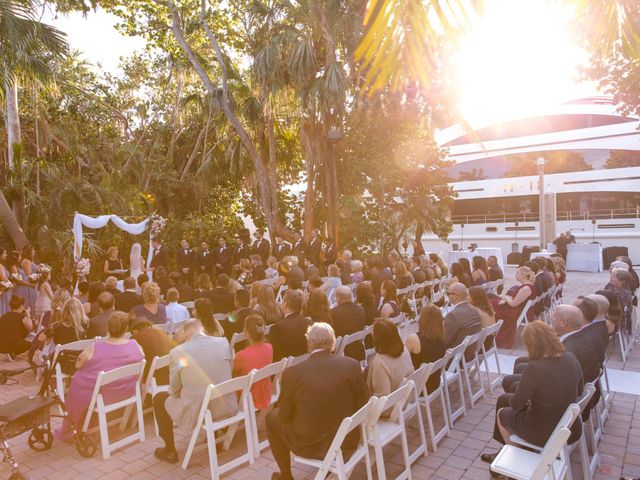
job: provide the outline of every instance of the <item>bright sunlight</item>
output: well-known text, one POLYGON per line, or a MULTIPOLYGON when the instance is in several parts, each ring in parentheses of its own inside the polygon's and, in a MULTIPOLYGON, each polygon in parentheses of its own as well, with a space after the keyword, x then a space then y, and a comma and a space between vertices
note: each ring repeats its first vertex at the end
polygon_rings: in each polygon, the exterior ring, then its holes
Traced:
POLYGON ((460 49, 455 59, 459 104, 462 115, 473 126, 489 121, 505 120, 583 96, 596 94, 595 85, 577 82, 578 66, 586 62, 588 56, 570 37, 568 26, 571 12, 554 0, 486 0, 485 14, 478 22, 476 27, 461 41, 460 49))

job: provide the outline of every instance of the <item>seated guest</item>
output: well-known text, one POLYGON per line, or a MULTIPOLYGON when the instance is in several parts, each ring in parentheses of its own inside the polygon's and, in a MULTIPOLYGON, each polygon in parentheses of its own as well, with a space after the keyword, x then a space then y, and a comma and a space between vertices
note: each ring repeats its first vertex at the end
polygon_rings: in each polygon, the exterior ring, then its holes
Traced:
POLYGON ((325 292, 321 289, 312 289, 308 294, 304 306, 303 314, 314 323, 319 322, 329 323, 332 324, 330 310, 329 300, 325 292))
POLYGON ((167 323, 172 324, 186 320, 190 318, 189 310, 184 306, 179 303, 180 299, 179 292, 176 288, 172 287, 167 290, 166 299, 167 303, 166 308, 167 323))
POLYGON ((608 333, 605 322, 601 321, 594 323, 599 311, 598 304, 591 298, 583 296, 579 296, 574 300, 573 304, 579 308, 582 314, 581 334, 587 336, 593 345, 601 368, 605 360, 605 356, 609 341, 608 333))
MULTIPOLYGON (((64 422, 61 430, 56 431, 56 437, 65 440, 71 438, 70 421, 77 425, 82 425, 94 390, 96 381, 100 372, 105 372, 138 362, 144 358, 144 354, 140 346, 136 341, 125 337, 129 326, 129 321, 126 313, 113 311, 109 319, 107 327, 108 336, 101 341, 93 343, 81 352, 76 363, 77 371, 73 374, 69 391, 66 396, 66 409, 68 416, 64 417, 64 422)), ((134 395, 137 377, 133 376, 105 385, 100 391, 106 404, 114 403, 134 395)))
POLYGON ((86 333, 86 338, 90 339, 97 337, 103 337, 107 335, 109 320, 114 311, 114 297, 111 293, 104 291, 98 296, 97 303, 101 312, 90 319, 86 333))
POLYGON ((169 276, 174 286, 179 292, 179 297, 181 302, 189 302, 195 300, 193 287, 189 285, 189 280, 186 275, 182 275, 180 272, 172 272, 169 276))
POLYGON ((257 294, 253 308, 265 321, 269 325, 276 323, 282 319, 282 312, 278 304, 275 299, 274 289, 267 285, 259 285, 257 288, 257 294))
POLYGON ((324 290, 322 290, 322 286, 324 283, 322 279, 319 275, 314 275, 310 277, 309 276, 308 282, 307 291, 310 292, 316 289, 321 289, 324 294, 324 290))
POLYGON ((303 293, 299 290, 287 290, 283 300, 283 304, 284 318, 271 326, 269 337, 269 341, 273 345, 274 355, 274 361, 278 361, 285 357, 302 355, 306 353, 306 340, 305 336, 307 329, 312 323, 309 319, 305 318, 301 313, 303 305, 303 293))
POLYGON ((13 294, 9 301, 10 310, 0 317, 0 353, 14 357, 29 350, 31 342, 27 341, 27 337, 33 328, 33 323, 30 316, 30 310, 25 308, 25 301, 23 297, 13 294))
POLYGON ((100 307, 97 302, 98 297, 101 293, 105 291, 105 285, 101 282, 91 282, 89 285, 87 297, 87 302, 83 306, 87 315, 91 318, 101 313, 100 307))
MULTIPOLYGON (((494 310, 496 320, 503 319, 503 324, 496 337, 497 346, 501 348, 512 348, 517 328, 516 323, 528 300, 532 300, 536 298, 536 290, 533 285, 534 277, 534 272, 529 268, 525 266, 516 269, 515 277, 519 284, 510 288, 500 299, 492 299, 491 303, 494 310)), ((527 314, 528 321, 533 321, 535 313, 532 307, 527 314)))
POLYGON ((88 302, 88 298, 89 282, 85 280, 81 281, 79 281, 77 285, 78 294, 74 295, 74 296, 80 300, 82 304, 84 304, 88 302))
POLYGON ((471 275, 472 285, 475 286, 480 286, 489 281, 489 272, 486 260, 481 256, 477 255, 472 258, 473 266, 473 270, 471 275))
POLYGON ((211 291, 213 290, 213 285, 211 281, 211 277, 206 273, 201 273, 197 278, 195 283, 194 296, 195 299, 200 298, 210 298, 211 291))
POLYGON ((351 260, 349 260, 348 265, 342 258, 338 258, 335 263, 339 269, 341 281, 343 285, 347 285, 351 284, 351 260))
POLYGON ((359 260, 352 260, 351 263, 351 268, 350 279, 352 284, 358 284, 364 281, 363 266, 362 262, 359 260))
POLYGON ((451 348, 460 344, 466 336, 478 333, 482 327, 481 318, 477 310, 467 302, 468 294, 467 288, 461 283, 452 283, 447 289, 447 294, 450 302, 453 307, 445 317, 444 322, 444 340, 447 348, 451 348))
POLYGON ((165 295, 168 289, 174 286, 174 285, 169 276, 166 267, 162 266, 158 266, 155 271, 154 275, 154 279, 155 283, 157 283, 160 288, 161 294, 165 295))
MULTIPOLYGON (((132 329, 133 333, 131 339, 137 341, 143 351, 146 361, 144 373, 143 377, 145 381, 153 360, 156 356, 161 357, 169 354, 170 350, 175 346, 174 342, 165 331, 153 328, 152 323, 145 319, 141 318, 135 322, 132 329)), ((169 373, 167 368, 157 369, 154 376, 159 385, 169 385, 169 373)))
POLYGON ((286 256, 280 265, 281 273, 284 277, 285 281, 283 282, 287 285, 288 289, 302 289, 302 284, 305 279, 304 271, 298 266, 298 258, 294 256, 286 256))
POLYGON ((274 279, 278 277, 278 261, 275 257, 271 256, 267 259, 267 267, 265 270, 265 279, 274 279))
MULTIPOLYGON (((256 314, 251 314, 244 320, 244 332, 248 341, 248 346, 237 353, 234 358, 232 372, 234 377, 243 376, 249 373, 254 369, 260 369, 273 363, 273 349, 271 344, 265 341, 265 323, 261 316, 256 314)), ((273 391, 273 387, 270 377, 252 385, 251 392, 255 408, 259 410, 266 408, 270 405, 273 391)))
POLYGON ((145 273, 141 273, 136 277, 137 289, 137 293, 141 294, 145 285, 150 281, 149 276, 145 273))
POLYGON ((627 256, 619 256, 615 258, 616 263, 617 261, 623 262, 627 265, 627 269, 630 274, 632 278, 631 283, 631 289, 635 292, 640 286, 640 279, 636 271, 634 270, 632 260, 627 256))
POLYGON ((539 263, 532 260, 533 261, 526 262, 525 266, 530 268, 534 275, 533 285, 537 294, 541 294, 547 292, 551 286, 548 276, 544 274, 544 272, 540 266, 539 263))
POLYGON ((105 279, 105 290, 110 293, 115 297, 117 295, 121 293, 121 292, 117 287, 118 279, 114 276, 110 276, 105 279))
POLYGON ((213 313, 222 313, 227 314, 232 312, 234 308, 234 294, 230 290, 230 279, 228 275, 224 274, 219 274, 216 279, 216 288, 211 291, 207 298, 210 300, 213 313))
MULTIPOLYGON (((468 297, 467 299, 470 305, 477 311, 480 316, 481 324, 482 328, 491 326, 496 324, 495 313, 486 292, 482 287, 475 286, 468 289, 468 297)), ((493 344, 493 336, 490 336, 485 339, 485 346, 488 350, 493 344)))
POLYGON ((607 290, 599 290, 595 292, 595 295, 602 296, 607 300, 608 304, 607 310, 605 314, 605 318, 609 335, 613 335, 618 327, 620 320, 620 311, 618 306, 617 299, 616 295, 611 291, 607 290))
MULTIPOLYGON (((366 325, 364 309, 353 302, 353 296, 351 290, 348 286, 341 286, 336 289, 335 295, 337 306, 331 310, 331 321, 334 331, 337 336, 343 336, 355 333, 364 329, 366 325)), ((365 356, 364 347, 362 342, 357 342, 346 346, 343 354, 347 356, 359 361, 365 360, 365 356)))
MULTIPOLYGON (((344 418, 353 414, 369 400, 369 393, 362 375, 359 362, 347 357, 331 355, 335 347, 335 336, 330 325, 322 323, 317 323, 310 327, 306 336, 307 349, 311 354, 309 359, 285 370, 282 377, 278 407, 269 412, 266 418, 267 434, 272 453, 280 471, 272 476, 272 479, 292 480, 290 452, 305 458, 323 458, 332 442, 336 432, 344 418)), ((356 447, 359 437, 358 433, 354 432, 346 438, 343 448, 347 449, 356 447)))
POLYGON ((367 385, 372 395, 381 396, 390 394, 400 386, 406 376, 412 373, 414 369, 409 351, 404 346, 396 325, 389 319, 382 318, 376 320, 373 325, 373 340, 376 353, 371 360, 367 372, 367 385))
MULTIPOLYGON (((489 281, 496 281, 504 278, 504 274, 501 268, 498 263, 496 256, 490 255, 487 259, 487 264, 489 272, 489 281)), ((498 287, 498 294, 501 294, 503 289, 502 285, 498 287)))
POLYGON ((264 280, 266 277, 266 268, 263 264, 262 258, 258 254, 254 254, 250 256, 253 280, 256 281, 264 280))
POLYGON ((236 292, 234 296, 234 311, 226 318, 220 322, 226 338, 230 341, 234 333, 240 333, 244 331, 244 323, 246 318, 255 312, 250 306, 250 295, 248 291, 241 289, 236 292))
POLYGON ((447 266, 443 260, 435 253, 429 253, 427 261, 429 265, 432 269, 436 278, 440 278, 444 276, 448 276, 449 270, 447 266))
POLYGON ((371 286, 366 283, 360 283, 355 287, 356 303, 363 308, 365 315, 365 321, 366 325, 372 325, 374 321, 378 316, 378 311, 375 302, 375 298, 371 286))
MULTIPOLYGON (((444 341, 444 322, 441 311, 437 306, 431 304, 421 308, 418 324, 418 332, 408 335, 406 342, 406 346, 411 356, 412 363, 415 369, 418 369, 422 364, 434 362, 445 356, 446 348, 444 341)), ((429 376, 427 383, 427 391, 430 393, 436 389, 440 384, 440 371, 429 376)))
POLYGON ((460 283, 464 285, 464 286, 468 288, 472 285, 472 281, 470 277, 466 273, 463 266, 460 262, 454 262, 451 266, 451 277, 448 283, 460 283))
POLYGON ((241 258, 238 265, 239 270, 239 274, 237 278, 237 282, 244 288, 250 285, 254 281, 253 272, 253 268, 251 262, 248 258, 241 258))
POLYGON ((304 259, 305 271, 305 279, 310 280, 311 277, 316 276, 320 277, 320 272, 317 266, 314 265, 312 259, 306 258, 304 259))
POLYGON ((624 328, 628 335, 631 333, 631 316, 633 309, 633 293, 631 289, 632 277, 627 270, 619 269, 613 269, 610 274, 610 284, 605 287, 605 290, 610 290, 616 295, 618 304, 621 314, 621 323, 619 328, 624 328))
POLYGON ((544 285, 548 287, 547 290, 555 285, 557 281, 555 277, 555 273, 549 270, 548 263, 549 259, 541 257, 537 257, 532 260, 539 266, 539 274, 545 278, 544 285))
MULTIPOLYGON (((169 392, 160 392, 153 399, 154 414, 158 425, 159 435, 166 446, 155 449, 154 456, 160 460, 170 463, 176 463, 179 458, 175 447, 173 429, 174 425, 186 431, 193 431, 196 423, 206 389, 211 384, 215 385, 231 379, 231 359, 229 343, 224 337, 213 337, 205 335, 202 324, 199 320, 190 320, 184 325, 183 330, 186 341, 171 350, 169 370, 170 384, 169 392)), ((223 418, 235 412, 237 406, 235 398, 227 396, 213 400, 210 410, 214 419, 223 418)))
POLYGON ((394 318, 401 314, 395 283, 391 280, 384 280, 381 285, 380 290, 382 301, 382 305, 379 311, 379 316, 383 318, 394 318))
POLYGON ((116 310, 128 313, 135 307, 144 303, 142 297, 136 293, 136 282, 132 277, 128 277, 123 280, 124 291, 115 295, 115 310, 116 310))
POLYGON ((89 320, 84 312, 79 300, 75 298, 71 298, 64 304, 60 313, 50 325, 50 337, 52 337, 55 345, 61 345, 73 342, 85 338, 85 329, 87 328, 89 320))
POLYGON ((144 287, 142 296, 144 303, 143 305, 138 305, 131 310, 131 316, 134 320, 139 317, 143 317, 155 324, 163 324, 167 322, 166 307, 161 301, 160 288, 155 282, 147 282, 144 287))
POLYGON ((225 336, 224 330, 219 322, 215 317, 212 311, 211 305, 209 300, 205 298, 200 298, 195 301, 193 310, 194 316, 202 325, 206 334, 215 337, 221 337, 225 336))
MULTIPOLYGON (((529 362, 514 394, 506 393, 498 398, 496 409, 496 421, 493 438, 502 444, 510 444, 510 436, 514 434, 535 445, 543 447, 569 405, 575 402, 582 392, 583 386, 582 374, 579 362, 572 353, 567 351, 551 327, 540 321, 535 321, 528 324, 522 332, 522 338, 528 353, 529 362)), ((480 459, 489 463, 493 461, 497 454, 483 454, 480 459)))
POLYGON ((321 288, 326 292, 329 293, 333 291, 337 288, 342 285, 340 274, 340 270, 336 264, 332 264, 328 266, 327 273, 328 275, 326 279, 321 288))
POLYGON ((470 261, 465 257, 458 258, 458 262, 462 265, 464 272, 471 282, 471 273, 472 275, 471 265, 470 261))
POLYGON ((394 282, 398 289, 402 289, 408 287, 414 283, 414 280, 407 270, 405 263, 401 261, 398 261, 393 264, 394 282))
POLYGON ((554 269, 556 278, 556 284, 563 284, 566 280, 566 271, 565 273, 566 268, 564 260, 560 257, 554 257, 556 256, 550 258, 554 265, 554 269))

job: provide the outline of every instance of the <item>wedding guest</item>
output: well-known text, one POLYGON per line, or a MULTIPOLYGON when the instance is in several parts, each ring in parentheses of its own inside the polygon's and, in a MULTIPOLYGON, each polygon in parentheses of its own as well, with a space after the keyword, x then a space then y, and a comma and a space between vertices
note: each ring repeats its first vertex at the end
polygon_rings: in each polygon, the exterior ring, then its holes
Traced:
POLYGON ((205 273, 198 275, 195 283, 194 298, 210 298, 211 293, 213 289, 213 284, 209 275, 205 273))
POLYGON ((257 288, 257 294, 255 303, 253 307, 256 313, 260 314, 267 324, 270 325, 279 322, 282 318, 282 312, 275 299, 275 295, 273 289, 267 285, 259 285, 257 288))
POLYGON ((472 284, 472 279, 465 273, 463 265, 459 262, 455 262, 451 264, 451 277, 448 283, 462 283, 465 287, 469 288, 472 284))
POLYGON ((180 239, 180 246, 176 252, 176 265, 179 273, 185 277, 185 279, 193 279, 193 269, 196 265, 196 253, 190 246, 189 242, 186 238, 180 239))
MULTIPOLYGON (((177 463, 178 455, 175 447, 173 430, 174 425, 186 431, 193 431, 206 389, 212 384, 217 385, 231 378, 231 359, 229 343, 224 337, 213 337, 205 335, 203 327, 199 320, 190 320, 183 328, 186 341, 171 350, 169 367, 170 387, 169 392, 160 392, 153 399, 153 408, 159 431, 159 435, 165 443, 164 447, 157 448, 154 453, 157 459, 170 463, 177 463)), ((213 399, 210 409, 215 420, 233 414, 237 408, 236 399, 230 396, 213 399)))
POLYGON ((107 333, 109 320, 114 311, 114 298, 112 294, 106 291, 99 294, 97 303, 101 313, 90 318, 86 334, 86 338, 104 337, 107 333))
POLYGON ((35 318, 38 320, 42 319, 43 315, 51 310, 51 303, 54 295, 50 283, 50 273, 48 270, 44 270, 39 273, 39 277, 37 281, 37 296, 35 304, 35 318))
POLYGON ((181 303, 182 302, 189 302, 194 301, 194 288, 190 284, 190 279, 182 275, 178 272, 171 272, 169 276, 175 288, 178 290, 181 303))
POLYGON ((254 282, 253 275, 253 270, 252 265, 250 260, 246 258, 241 258, 238 265, 239 269, 239 274, 237 280, 238 283, 244 288, 254 282))
POLYGON ((285 271, 286 284, 289 289, 302 289, 302 285, 305 279, 305 275, 303 271, 299 266, 297 257, 287 256, 284 260, 288 268, 286 272, 285 271))
POLYGON ((74 295, 83 304, 87 303, 88 301, 89 282, 85 280, 83 280, 78 282, 77 286, 78 294, 74 295))
POLYGON ((210 301, 213 314, 214 313, 222 313, 227 314, 233 311, 234 307, 234 294, 230 289, 230 278, 225 274, 219 274, 216 279, 216 288, 211 291, 207 297, 210 301))
POLYGON ((114 296, 115 300, 115 309, 123 312, 128 313, 135 307, 144 303, 142 297, 136 293, 136 280, 130 277, 126 277, 123 281, 124 292, 119 292, 114 296))
POLYGON ((244 325, 247 317, 255 312, 250 306, 250 293, 246 290, 240 289, 235 293, 234 300, 234 310, 228 317, 220 322, 227 339, 230 341, 234 333, 240 333, 244 331, 244 325))
POLYGON ((438 255, 434 253, 429 253, 428 257, 429 265, 433 269, 435 274, 437 278, 441 278, 443 276, 448 276, 449 270, 443 259, 438 255))
POLYGON ((190 318, 189 310, 184 306, 179 303, 180 299, 179 293, 176 288, 170 288, 167 292, 166 299, 167 303, 166 308, 166 313, 167 321, 170 325, 187 320, 190 318))
POLYGON ((101 293, 105 291, 105 285, 101 282, 90 282, 88 290, 87 299, 87 303, 83 304, 86 313, 90 319, 102 312, 97 302, 98 297, 101 293))
MULTIPOLYGON (((494 299, 491 301, 495 314, 496 320, 503 319, 503 324, 496 337, 496 343, 499 348, 512 348, 516 332, 516 322, 526 305, 528 300, 532 300, 536 298, 537 293, 533 284, 535 276, 533 271, 525 265, 516 269, 515 277, 519 284, 510 288, 500 299, 494 299)), ((532 307, 527 313, 528 321, 533 321, 535 313, 532 307)))
POLYGON ((616 330, 620 322, 621 317, 621 313, 617 302, 617 297, 612 291, 608 290, 599 290, 594 293, 607 299, 608 305, 607 310, 605 316, 609 335, 612 335, 616 330))
POLYGON ((107 250, 107 257, 104 263, 103 272, 105 280, 108 276, 113 276, 119 279, 123 279, 125 275, 123 266, 122 261, 119 257, 119 251, 117 247, 113 246, 107 250))
POLYGON ((272 256, 270 256, 267 260, 267 267, 265 271, 265 279, 274 279, 278 277, 278 262, 276 258, 272 256))
POLYGON ((610 290, 616 295, 619 308, 622 314, 620 328, 625 328, 627 333, 631 333, 631 316, 633 309, 633 292, 631 291, 632 277, 630 273, 626 270, 620 269, 613 269, 610 274, 610 284, 605 287, 605 290, 610 290))
POLYGON ((484 288, 477 286, 475 286, 468 289, 467 301, 476 311, 479 314, 482 327, 488 327, 494 325, 496 322, 495 313, 484 288))
POLYGON ((446 348, 452 348, 460 344, 466 336, 475 334, 480 331, 482 326, 480 316, 476 309, 467 303, 468 293, 467 288, 461 283, 452 283, 447 289, 447 295, 453 308, 445 317, 444 321, 445 341, 446 348))
POLYGON ((379 396, 388 395, 399 387, 406 376, 412 373, 414 369, 409 351, 405 347, 395 324, 387 318, 376 319, 373 325, 373 340, 376 353, 371 360, 367 373, 367 385, 372 395, 379 396))
POLYGON ((141 294, 143 290, 145 285, 149 282, 150 279, 147 273, 141 273, 135 277, 137 285, 137 293, 141 294))
POLYGON ((552 257, 551 259, 554 264, 556 274, 556 278, 557 284, 563 284, 566 280, 566 274, 565 270, 566 268, 565 263, 563 259, 559 257, 552 257))
POLYGON ((155 324, 163 324, 167 322, 166 307, 161 301, 160 288, 155 282, 148 282, 145 286, 143 290, 142 296, 144 303, 143 305, 138 305, 131 310, 132 318, 136 319, 139 317, 143 317, 155 324))
POLYGON ((28 334, 33 330, 33 324, 28 307, 26 309, 24 298, 14 294, 11 298, 9 302, 10 311, 3 314, 0 318, 0 353, 14 357, 25 352, 30 349, 31 343, 27 339, 28 334))
POLYGON ((358 284, 364 281, 363 266, 362 262, 359 260, 353 260, 351 263, 351 270, 352 268, 351 277, 351 283, 358 284))
POLYGON ((30 245, 25 245, 21 251, 20 269, 23 273, 23 280, 29 285, 28 288, 18 289, 17 294, 20 295, 24 295, 26 306, 31 308, 32 313, 35 313, 34 321, 40 318, 37 313, 37 300, 39 292, 39 284, 35 281, 31 280, 31 276, 41 273, 38 264, 34 263, 35 253, 35 249, 30 245))
POLYGON ((256 254, 250 256, 251 267, 253 279, 255 281, 265 280, 266 276, 266 268, 261 257, 256 254))
POLYGON ((314 323, 321 322, 332 323, 328 298, 322 289, 314 289, 308 293, 304 307, 304 315, 314 323))
POLYGON ((284 318, 271 326, 269 337, 269 341, 273 345, 274 355, 274 361, 278 361, 285 357, 292 356, 298 356, 306 353, 306 340, 305 336, 308 328, 313 323, 301 314, 303 303, 303 293, 299 290, 287 290, 283 300, 283 304, 284 318))
MULTIPOLYGON (((131 339, 136 341, 142 349, 146 360, 143 376, 143 380, 145 381, 154 358, 156 356, 161 357, 167 355, 176 344, 165 331, 153 328, 151 322, 145 319, 141 318, 136 320, 133 326, 131 339)), ((156 369, 154 376, 158 385, 169 385, 169 373, 167 368, 156 369)))
POLYGON ((61 345, 73 342, 85 338, 85 330, 88 326, 89 320, 86 316, 79 300, 71 297, 62 307, 59 315, 55 317, 50 325, 51 335, 55 345, 61 345))
POLYGON ((471 275, 472 285, 475 286, 479 286, 484 284, 488 282, 490 276, 488 266, 486 261, 484 257, 477 255, 472 258, 473 266, 473 270, 471 275))
POLYGON ((305 279, 310 280, 312 276, 313 277, 316 276, 320 277, 320 272, 318 268, 314 265, 310 259, 306 258, 304 259, 305 271, 305 279))
MULTIPOLYGON (((421 309, 418 322, 418 332, 410 334, 406 340, 406 347, 410 354, 412 363, 415 369, 419 369, 422 364, 434 362, 445 356, 446 348, 444 341, 444 322, 441 311, 437 306, 430 304, 421 309)), ((427 383, 427 391, 430 393, 436 389, 440 384, 440 371, 429 376, 427 383)))
POLYGON ((395 285, 392 280, 385 280, 380 287, 380 292, 382 300, 382 305, 379 311, 379 316, 383 318, 394 318, 400 315, 400 308, 395 285))
POLYGON ((340 277, 340 270, 336 264, 331 264, 328 266, 327 273, 328 275, 322 287, 325 292, 330 293, 343 284, 340 277))
POLYGON ((462 265, 464 272, 469 279, 471 279, 471 265, 468 259, 464 257, 462 257, 458 260, 461 265, 462 265))
MULTIPOLYGON (((317 323, 310 327, 306 337, 307 349, 311 354, 309 359, 285 370, 282 377, 278 406, 268 413, 266 419, 267 433, 271 450, 280 472, 273 475, 271 479, 292 480, 290 453, 307 458, 323 458, 332 442, 336 432, 344 418, 353 414, 369 400, 369 393, 358 362, 350 358, 331 354, 335 347, 335 336, 330 325, 322 323, 317 323)), ((353 449, 357 444, 359 436, 349 435, 345 440, 342 448, 353 449)))
POLYGON ((158 285, 160 289, 161 295, 165 295, 168 289, 174 286, 168 274, 168 270, 163 266, 157 266, 154 276, 154 282, 158 285))
POLYGON ((393 266, 394 280, 397 289, 401 289, 406 288, 410 286, 414 283, 414 278, 410 275, 404 262, 400 261, 396 261, 393 266))
POLYGON ((150 270, 155 273, 158 267, 168 268, 169 260, 169 255, 168 250, 166 246, 162 245, 161 239, 156 237, 152 239, 151 243, 152 249, 152 257, 150 265, 150 270))
MULTIPOLYGON (((247 316, 244 322, 244 332, 248 341, 248 346, 236 353, 233 362, 232 373, 234 377, 242 376, 246 375, 255 369, 258 370, 273 363, 273 349, 271 344, 265 341, 265 323, 261 316, 256 314, 252 314, 247 316)), ((270 377, 252 385, 251 392, 255 409, 260 410, 266 408, 270 405, 273 391, 273 387, 270 377)))
MULTIPOLYGON (((135 340, 127 339, 125 335, 128 331, 129 323, 127 314, 120 312, 113 312, 108 323, 108 336, 101 341, 93 343, 81 352, 76 363, 76 371, 72 376, 70 388, 65 399, 67 415, 64 419, 62 429, 55 432, 57 438, 68 441, 71 437, 70 422, 76 425, 81 425, 92 397, 98 374, 138 362, 144 358, 144 354, 140 346, 135 340)), ((106 404, 116 403, 135 394, 136 375, 106 385, 101 388, 100 392, 106 404)))
POLYGON ((194 316, 202 325, 207 335, 214 337, 224 337, 225 333, 219 321, 215 318, 210 301, 208 299, 200 298, 194 302, 194 316))
MULTIPOLYGON (((487 257, 487 264, 489 271, 489 277, 490 281, 495 281, 500 280, 504 278, 504 274, 501 268, 498 263, 497 257, 495 255, 491 255, 487 257)), ((498 287, 497 293, 501 294, 503 290, 503 284, 498 287)))
POLYGON ((105 279, 104 286, 105 284, 105 290, 115 296, 122 292, 117 288, 118 280, 115 276, 110 276, 105 279))
POLYGON ((316 289, 321 289, 324 294, 324 290, 322 290, 322 286, 324 283, 322 279, 319 275, 314 275, 310 277, 309 278, 307 284, 307 291, 310 292, 316 289))
MULTIPOLYGON (((349 286, 340 286, 335 290, 335 295, 337 306, 331 310, 331 321, 334 331, 337 336, 344 336, 358 332, 364 329, 366 325, 365 314, 364 309, 353 301, 353 295, 349 286)), ((346 346, 343 354, 347 356, 359 361, 365 360, 365 353, 363 344, 360 341, 346 346)))
POLYGON ((372 325, 374 321, 378 316, 378 310, 375 303, 375 297, 372 289, 370 285, 366 283, 360 283, 355 287, 356 303, 363 308, 365 315, 365 321, 366 325, 372 325))

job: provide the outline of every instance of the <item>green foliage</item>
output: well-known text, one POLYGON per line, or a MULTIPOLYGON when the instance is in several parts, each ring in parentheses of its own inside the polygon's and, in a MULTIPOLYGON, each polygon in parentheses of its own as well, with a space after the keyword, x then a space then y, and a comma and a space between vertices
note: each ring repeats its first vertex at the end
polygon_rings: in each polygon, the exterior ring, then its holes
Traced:
POLYGON ((620 150, 612 150, 605 164, 605 168, 610 169, 617 168, 636 167, 640 166, 640 152, 636 151, 620 150))
POLYGON ((534 152, 522 154, 516 154, 509 157, 512 167, 505 176, 510 177, 537 175, 538 173, 537 159, 542 156, 545 160, 544 172, 549 174, 554 173, 562 173, 591 170, 594 168, 586 161, 581 153, 574 151, 564 151, 540 152, 534 152))

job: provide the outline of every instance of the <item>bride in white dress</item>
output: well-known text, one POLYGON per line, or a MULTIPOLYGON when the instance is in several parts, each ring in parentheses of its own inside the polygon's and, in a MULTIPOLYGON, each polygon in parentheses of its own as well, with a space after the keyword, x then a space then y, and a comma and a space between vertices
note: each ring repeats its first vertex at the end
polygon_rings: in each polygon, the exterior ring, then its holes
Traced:
POLYGON ((144 260, 141 253, 142 249, 140 243, 134 243, 131 248, 130 259, 130 275, 132 278, 137 280, 138 276, 147 271, 144 265, 144 260))

